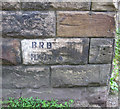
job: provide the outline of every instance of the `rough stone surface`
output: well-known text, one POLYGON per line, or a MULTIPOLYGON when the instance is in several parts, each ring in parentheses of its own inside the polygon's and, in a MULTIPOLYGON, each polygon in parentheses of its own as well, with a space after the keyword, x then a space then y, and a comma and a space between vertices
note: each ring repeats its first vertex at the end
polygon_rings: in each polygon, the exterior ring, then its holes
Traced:
POLYGON ((5 36, 16 37, 21 36, 29 38, 35 37, 46 36, 54 36, 55 34, 55 13, 51 11, 15 11, 17 12, 11 11, 3 11, 3 14, 2 19, 3 17, 2 24, 2 35, 5 36))
POLYGON ((48 39, 40 39, 26 40, 22 40, 21 42, 22 46, 23 60, 23 64, 86 64, 88 60, 88 54, 89 42, 88 38, 56 38, 52 38, 48 39))
POLYGON ((92 10, 97 11, 116 11, 116 9, 113 2, 92 2, 92 10))
MULTIPOLYGON (((90 2, 21 2, 21 10, 28 10, 26 11, 31 10, 29 11, 34 10, 89 10, 90 8, 90 2)), ((9 5, 6 7, 12 8, 10 7, 11 5, 9 7, 9 5)), ((4 7, 6 10, 5 6, 4 7)))
POLYGON ((67 65, 59 66, 52 66, 51 69, 51 83, 52 87, 71 87, 88 86, 95 86, 104 85, 108 85, 108 81, 110 72, 110 67, 112 66, 108 64, 104 65, 105 64, 101 65, 88 65, 72 66, 67 65))
POLYGON ((113 51, 113 39, 103 38, 92 38, 90 42, 91 42, 90 45, 90 50, 89 59, 89 63, 111 63, 112 59, 113 51))
POLYGON ((90 10, 90 2, 52 2, 51 5, 52 8, 58 10, 90 10))
POLYGON ((118 109, 119 109, 119 96, 117 95, 112 94, 108 96, 107 103, 107 107, 110 107, 108 108, 112 107, 118 109))
POLYGON ((113 16, 109 14, 106 13, 94 12, 91 14, 87 13, 89 12, 70 11, 59 11, 57 14, 57 36, 66 37, 114 37, 114 34, 113 34, 115 30, 115 21, 113 16))
POLYGON ((7 39, 2 38, 0 41, 0 45, 2 48, 2 52, 0 56, 0 60, 2 61, 2 64, 12 64, 16 65, 21 63, 21 59, 20 48, 20 40, 16 39, 9 39, 5 38, 7 39))
POLYGON ((96 88, 98 87, 95 88, 91 87, 87 89, 89 93, 87 97, 86 97, 90 104, 107 104, 105 102, 107 101, 108 91, 108 87, 102 87, 96 88))
MULTIPOLYGON (((58 99, 60 101, 61 99, 63 103, 64 100, 68 100, 67 101, 71 99, 75 100, 76 101, 78 100, 84 103, 83 101, 87 101, 87 103, 94 104, 100 104, 98 105, 105 104, 106 102, 108 93, 106 85, 105 87, 89 87, 73 88, 75 89, 71 88, 51 88, 35 89, 23 89, 19 90, 15 89, 3 89, 2 94, 4 99, 8 98, 9 97, 13 97, 17 98, 21 96, 26 97, 31 97, 31 96, 35 98, 38 97, 41 99, 47 100, 51 100, 52 98, 54 99, 58 99)), ((82 105, 85 107, 87 106, 82 105)))
POLYGON ((21 9, 24 10, 28 10, 26 11, 31 10, 50 10, 50 2, 21 2, 21 9))
POLYGON ((20 10, 21 8, 20 2, 2 2, 2 10, 9 10, 7 11, 12 10, 20 10))
POLYGON ((3 66, 2 69, 2 87, 6 89, 19 88, 36 88, 45 87, 49 87, 49 78, 50 72, 48 67, 42 67, 38 66, 40 67, 33 66, 35 67, 27 66, 16 66, 12 67, 10 66, 3 66))

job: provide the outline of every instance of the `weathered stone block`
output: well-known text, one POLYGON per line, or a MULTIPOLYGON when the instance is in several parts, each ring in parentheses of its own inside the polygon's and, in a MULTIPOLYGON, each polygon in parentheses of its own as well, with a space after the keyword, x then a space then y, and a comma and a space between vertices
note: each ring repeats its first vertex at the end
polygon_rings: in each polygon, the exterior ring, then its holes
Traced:
POLYGON ((2 2, 2 10, 6 10, 10 11, 11 10, 20 10, 21 9, 21 5, 20 2, 16 2, 15 0, 15 2, 13 1, 11 2, 2 2))
POLYGON ((21 2, 21 9, 24 10, 89 10, 90 8, 90 2, 21 2))
POLYGON ((8 66, 2 66, 2 87, 6 89, 19 88, 36 88, 45 87, 49 87, 49 78, 50 72, 48 67, 42 67, 38 66, 40 67, 33 66, 35 67, 27 66, 12 66, 14 67, 8 66))
POLYGON ((113 2, 92 2, 92 10, 97 11, 116 11, 116 8, 113 2))
POLYGON ((26 11, 31 10, 49 10, 50 8, 50 2, 21 2, 21 9, 24 10, 28 10, 26 11))
MULTIPOLYGON (((90 104, 97 104, 101 105, 102 104, 106 104, 107 99, 109 92, 108 91, 108 87, 106 86, 102 86, 104 87, 95 87, 97 88, 93 87, 95 88, 91 87, 87 88, 88 92, 89 92, 87 96, 86 97, 86 98, 90 104)), ((105 105, 104 106, 105 108, 105 105)))
POLYGON ((59 11, 57 14, 57 36, 66 37, 114 37, 114 34, 113 34, 115 30, 115 21, 113 16, 106 13, 94 12, 91 14, 87 13, 89 12, 70 11, 59 11))
POLYGON ((52 66, 51 69, 52 74, 51 75, 51 81, 52 87, 71 87, 88 86, 92 86, 107 85, 108 83, 109 76, 110 72, 110 67, 112 66, 108 65, 86 65, 74 66, 64 65, 62 66, 52 66))
POLYGON ((9 11, 3 11, 3 14, 2 19, 3 17, 2 24, 2 35, 4 36, 17 37, 21 37, 19 36, 30 38, 34 37, 35 39, 35 37, 46 36, 54 36, 55 34, 55 13, 51 11, 41 11, 43 12, 39 11, 15 11, 17 12, 9 11))
POLYGON ((91 42, 90 45, 90 50, 89 59, 89 63, 111 63, 112 59, 113 51, 113 39, 103 38, 92 38, 90 42, 91 42))
POLYGON ((58 10, 90 10, 90 2, 52 2, 51 5, 52 8, 58 10))
POLYGON ((3 89, 2 94, 4 99, 8 99, 6 98, 11 97, 17 98, 21 96, 26 97, 32 97, 34 98, 39 97, 40 99, 49 100, 54 99, 58 99, 60 102, 64 102, 65 100, 69 101, 67 100, 73 99, 76 103, 76 101, 80 101, 81 105, 81 107, 86 107, 85 103, 83 102, 87 102, 88 106, 90 104, 97 104, 101 105, 106 103, 108 94, 107 87, 108 86, 103 86, 105 87, 88 87, 72 88, 48 88, 32 89, 18 89, 20 90, 16 89, 3 89))
POLYGON ((2 52, 0 56, 0 60, 2 61, 2 64, 12 64, 16 65, 21 63, 21 59, 20 46, 20 40, 16 39, 9 39, 5 38, 7 39, 2 38, 0 41, 0 45, 2 48, 2 52))
POLYGON ((40 39, 26 40, 22 40, 21 42, 22 46, 23 60, 23 64, 86 64, 88 60, 88 56, 89 40, 88 38, 56 38, 52 38, 48 39, 40 39))

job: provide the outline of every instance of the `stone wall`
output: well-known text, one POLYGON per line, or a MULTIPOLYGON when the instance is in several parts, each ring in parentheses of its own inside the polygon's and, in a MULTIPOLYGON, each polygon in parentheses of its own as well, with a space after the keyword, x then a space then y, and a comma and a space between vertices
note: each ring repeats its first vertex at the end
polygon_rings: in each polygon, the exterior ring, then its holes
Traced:
POLYGON ((21 97, 19 96, 28 97, 38 97, 49 100, 52 98, 62 100, 71 99, 83 101, 84 100, 91 104, 105 104, 106 102, 109 89, 109 82, 110 76, 112 69, 112 63, 114 47, 115 27, 115 15, 117 10, 112 2, 107 3, 107 2, 102 3, 94 2, 56 2, 33 2, 35 3, 27 2, 2 2, 2 39, 0 44, 2 47, 2 55, 0 58, 2 61, 2 82, 3 98, 5 99, 9 97, 21 97))

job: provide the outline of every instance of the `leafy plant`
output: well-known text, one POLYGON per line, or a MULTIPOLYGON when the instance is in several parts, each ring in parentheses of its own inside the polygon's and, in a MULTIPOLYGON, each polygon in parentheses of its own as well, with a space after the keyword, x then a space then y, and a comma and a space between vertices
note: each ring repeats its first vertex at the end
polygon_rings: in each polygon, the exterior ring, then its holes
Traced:
POLYGON ((66 107, 69 108, 70 106, 74 101, 71 99, 70 101, 63 103, 59 103, 58 100, 52 100, 54 99, 50 100, 52 101, 42 100, 38 98, 35 99, 31 97, 32 98, 25 98, 21 97, 17 99, 10 97, 9 97, 8 101, 3 101, 2 105, 3 103, 3 105, 7 105, 7 107, 16 107, 21 109, 25 107, 40 108, 48 108, 49 109, 49 108, 53 109, 57 108, 61 108, 61 109, 66 107))
POLYGON ((116 34, 115 43, 115 56, 113 60, 113 70, 112 75, 110 81, 111 88, 111 92, 117 91, 118 93, 118 80, 119 82, 118 78, 119 80, 119 75, 120 63, 119 65, 120 59, 120 30, 119 28, 116 32, 117 36, 116 34))

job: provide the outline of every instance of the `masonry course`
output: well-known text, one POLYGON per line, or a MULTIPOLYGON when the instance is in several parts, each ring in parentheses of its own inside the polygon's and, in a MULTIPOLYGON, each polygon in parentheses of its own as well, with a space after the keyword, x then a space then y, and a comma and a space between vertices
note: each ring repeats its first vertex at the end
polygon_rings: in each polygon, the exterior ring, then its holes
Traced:
MULTIPOLYGON (((4 99, 8 99, 6 98, 11 97, 17 98, 21 96, 26 97, 30 97, 32 96, 34 98, 38 97, 45 100, 51 100, 52 98, 57 99, 62 102, 66 100, 68 101, 69 100, 72 98, 72 99, 81 101, 81 103, 84 101, 86 101, 91 104, 97 104, 101 105, 105 104, 106 100, 107 100, 108 90, 107 86, 102 86, 104 87, 89 87, 73 88, 48 88, 32 89, 28 88, 30 89, 3 89, 3 92, 2 93, 4 97, 4 99)), ((85 105, 84 107, 86 107, 85 105)))
POLYGON ((2 10, 21 10, 28 11, 28 10, 30 11, 33 10, 31 11, 35 10, 39 11, 40 10, 83 10, 85 11, 90 10, 90 2, 2 2, 2 10))
POLYGON ((3 2, 1 3, 2 7, 1 5, 2 8, 0 9, 5 10, 25 10, 23 11, 27 10, 31 11, 32 10, 73 10, 88 11, 90 10, 90 8, 94 11, 115 11, 117 10, 117 6, 116 8, 114 4, 117 2, 96 2, 92 1, 92 3, 90 2, 19 2, 15 1, 13 2, 3 2))

